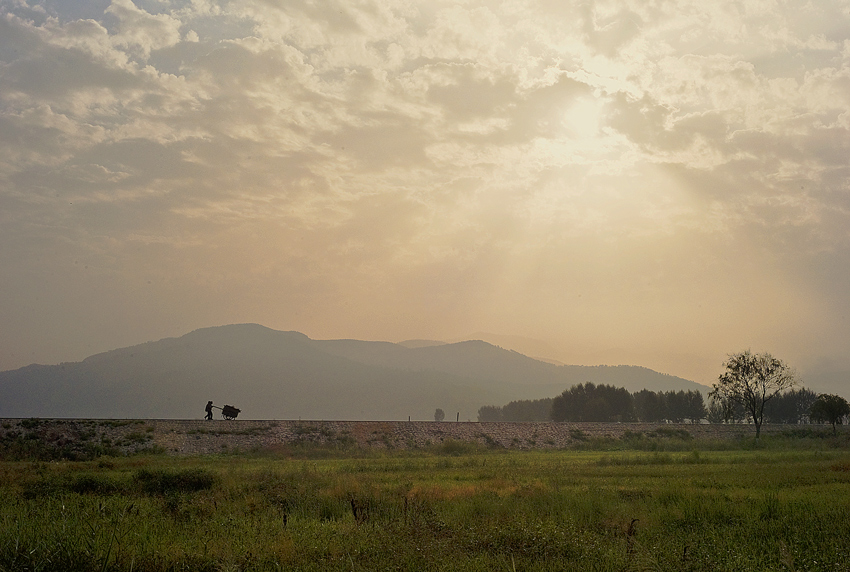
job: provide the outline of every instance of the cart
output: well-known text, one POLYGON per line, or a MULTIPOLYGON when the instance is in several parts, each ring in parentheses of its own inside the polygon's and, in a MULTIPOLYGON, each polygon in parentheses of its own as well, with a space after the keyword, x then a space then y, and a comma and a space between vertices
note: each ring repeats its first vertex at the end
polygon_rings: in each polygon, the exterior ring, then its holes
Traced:
POLYGON ((212 406, 215 408, 221 410, 222 417, 226 420, 232 420, 236 418, 241 411, 241 410, 230 405, 225 405, 222 407, 212 406))

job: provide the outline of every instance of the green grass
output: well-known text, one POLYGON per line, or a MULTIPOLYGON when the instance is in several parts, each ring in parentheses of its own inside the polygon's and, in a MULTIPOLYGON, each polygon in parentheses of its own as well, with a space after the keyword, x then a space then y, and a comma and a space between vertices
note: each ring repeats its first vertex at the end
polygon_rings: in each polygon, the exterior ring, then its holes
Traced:
POLYGON ((170 458, 161 455, 58 462, 0 462, 0 571, 134 570, 451 571, 667 570, 686 571, 850 571, 850 453, 844 448, 807 449, 772 446, 750 450, 593 450, 544 452, 488 451, 470 444, 453 443, 426 451, 355 455, 350 451, 336 458, 286 458, 268 454, 170 458))

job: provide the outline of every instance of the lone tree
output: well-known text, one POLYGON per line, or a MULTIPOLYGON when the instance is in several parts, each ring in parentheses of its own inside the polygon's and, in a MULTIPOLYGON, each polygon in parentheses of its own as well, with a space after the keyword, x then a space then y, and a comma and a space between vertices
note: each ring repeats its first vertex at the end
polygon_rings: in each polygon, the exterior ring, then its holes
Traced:
POLYGON ((827 394, 820 394, 810 408, 810 416, 813 420, 821 422, 825 421, 832 424, 834 433, 837 433, 836 425, 841 424, 845 416, 850 415, 850 405, 844 398, 837 395, 827 394))
POLYGON ((437 422, 441 422, 443 421, 445 417, 445 413, 441 408, 437 408, 434 414, 434 420, 437 422))
POLYGON ((748 350, 737 354, 730 354, 724 365, 726 371, 720 375, 709 394, 711 398, 740 404, 751 417, 756 428, 756 440, 760 437, 761 426, 763 421, 765 404, 771 399, 783 391, 796 385, 796 374, 787 364, 768 353, 754 354, 748 350))

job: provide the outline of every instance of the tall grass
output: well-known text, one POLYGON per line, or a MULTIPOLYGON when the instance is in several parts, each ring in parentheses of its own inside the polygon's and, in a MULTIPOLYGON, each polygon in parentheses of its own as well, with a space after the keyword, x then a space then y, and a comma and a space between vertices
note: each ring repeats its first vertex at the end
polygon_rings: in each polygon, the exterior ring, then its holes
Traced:
POLYGON ((0 464, 0 570, 42 571, 277 570, 314 571, 404 570, 465 571, 644 570, 733 571, 748 570, 850 571, 850 453, 842 449, 815 450, 645 451, 488 452, 451 445, 447 450, 369 456, 365 458, 309 459, 227 455, 192 458, 138 457, 81 462, 8 462, 0 464))

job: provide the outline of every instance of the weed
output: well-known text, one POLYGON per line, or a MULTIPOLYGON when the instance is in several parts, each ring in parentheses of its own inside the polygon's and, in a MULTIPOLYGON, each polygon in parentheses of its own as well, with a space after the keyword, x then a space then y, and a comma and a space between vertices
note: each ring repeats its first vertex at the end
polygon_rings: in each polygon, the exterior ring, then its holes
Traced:
POLYGON ((655 431, 651 432, 646 436, 651 437, 656 437, 672 439, 677 439, 685 441, 690 441, 693 437, 686 429, 680 428, 672 428, 658 427, 655 431))
POLYGON ((20 422, 20 426, 26 429, 33 429, 37 428, 42 425, 45 421, 35 418, 31 418, 29 419, 25 419, 20 422))
POLYGON ((578 441, 586 441, 589 439, 589 435, 583 431, 577 428, 572 428, 569 433, 571 438, 578 441))

